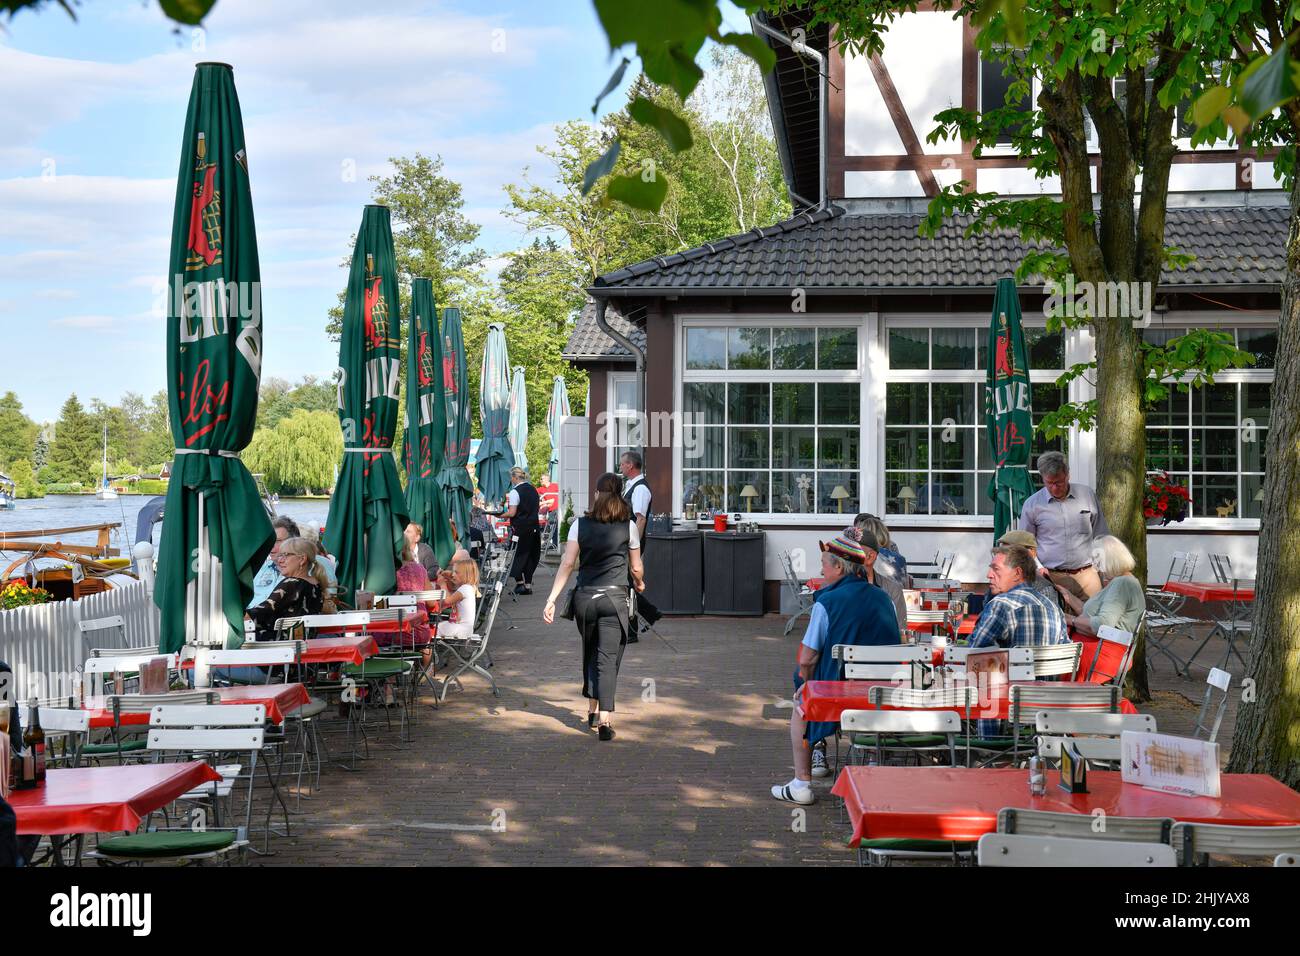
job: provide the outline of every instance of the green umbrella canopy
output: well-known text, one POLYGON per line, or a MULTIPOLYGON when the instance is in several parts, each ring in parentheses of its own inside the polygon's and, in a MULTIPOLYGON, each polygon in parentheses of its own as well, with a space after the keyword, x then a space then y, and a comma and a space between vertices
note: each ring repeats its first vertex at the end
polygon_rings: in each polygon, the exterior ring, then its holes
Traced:
POLYGON ((197 64, 183 134, 170 253, 167 337, 168 401, 172 437, 177 450, 167 494, 154 599, 161 612, 160 644, 164 652, 177 652, 187 639, 187 612, 194 615, 188 633, 239 643, 244 611, 253 591, 252 580, 270 549, 275 536, 251 476, 236 455, 249 443, 255 426, 262 355, 260 273, 241 114, 230 65, 203 63, 197 64), (199 521, 200 497, 211 563, 203 565, 199 521), (208 595, 199 594, 199 584, 212 585, 208 595))
POLYGON ((433 549, 440 566, 447 566, 455 549, 444 498, 436 478, 443 468, 447 427, 442 376, 442 347, 430 278, 417 278, 412 281, 411 314, 408 324, 406 407, 403 456, 407 475, 406 497, 410 518, 424 528, 424 538, 433 549))
POLYGON ((516 366, 513 371, 510 394, 508 435, 514 458, 514 465, 527 471, 528 465, 526 454, 526 446, 528 438, 527 397, 523 366, 516 366))
POLYGON ((1025 499, 1034 492, 1028 471, 1033 433, 1032 410, 1032 391, 1016 287, 1012 278, 1003 278, 998 281, 989 332, 986 395, 986 426, 996 470, 986 492, 994 502, 995 542, 1018 517, 1025 499))
POLYGON ((563 419, 571 414, 564 375, 555 375, 553 382, 553 389, 547 412, 547 423, 551 446, 550 460, 547 466, 553 481, 558 479, 556 472, 559 463, 560 429, 563 419))
POLYGON ((510 407, 509 362, 503 324, 493 322, 489 326, 484 352, 480 385, 480 409, 484 437, 479 446, 476 458, 476 472, 479 486, 489 504, 500 504, 510 488, 509 474, 515 460, 508 438, 510 407))
POLYGON ((465 549, 469 546, 470 505, 474 489, 468 469, 471 440, 470 410, 466 362, 460 309, 447 307, 442 314, 442 383, 447 426, 444 450, 444 465, 437 477, 450 514, 455 522, 459 545, 465 549))
POLYGON ((399 411, 400 307, 389 209, 380 205, 366 205, 351 263, 343 315, 338 376, 339 415, 344 440, 344 457, 327 518, 326 549, 338 559, 338 579, 348 601, 359 587, 377 594, 390 594, 396 585, 395 565, 404 543, 407 509, 391 448, 399 411))

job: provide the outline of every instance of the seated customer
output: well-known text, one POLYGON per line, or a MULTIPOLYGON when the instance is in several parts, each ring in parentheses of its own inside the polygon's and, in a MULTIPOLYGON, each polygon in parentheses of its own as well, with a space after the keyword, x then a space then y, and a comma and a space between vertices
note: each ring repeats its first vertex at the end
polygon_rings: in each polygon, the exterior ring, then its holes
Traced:
POLYGON ((466 639, 472 636, 474 621, 476 616, 479 578, 478 565, 468 556, 453 560, 450 572, 446 574, 446 594, 442 603, 444 610, 452 610, 452 619, 439 623, 436 634, 440 637, 451 639, 466 639))
MULTIPOLYGON (((402 563, 397 570, 396 579, 396 592, 401 593, 410 593, 430 590, 433 586, 424 566, 416 557, 416 549, 408 538, 402 550, 402 563)), ((413 624, 412 633, 414 646, 425 648, 430 642, 430 629, 426 619, 413 624)))
POLYGON ((257 641, 276 640, 274 628, 277 621, 286 618, 321 614, 323 579, 316 563, 317 547, 301 537, 291 537, 280 544, 276 560, 281 576, 280 581, 265 600, 247 610, 246 617, 255 623, 257 641))
POLYGON ((1124 543, 1112 535, 1105 535, 1094 540, 1093 563, 1103 584, 1102 590, 1084 602, 1064 588, 1058 588, 1060 595, 1068 610, 1064 618, 1069 626, 1084 634, 1096 635, 1101 626, 1111 626, 1130 633, 1135 633, 1146 607, 1145 589, 1132 572, 1136 566, 1135 559, 1124 543))
POLYGON ((289 538, 298 537, 298 528, 292 520, 286 517, 278 517, 272 524, 275 534, 275 541, 262 566, 254 577, 253 586, 253 595, 248 604, 249 608, 264 602, 282 578, 277 561, 280 545, 289 538))
POLYGON ((1038 560, 1037 538, 1031 533, 1023 530, 1009 530, 998 539, 997 544, 1022 547, 1026 549, 1033 560, 1036 573, 1031 583, 1033 588, 1046 598, 1060 605, 1056 587, 1052 582, 1048 571, 1038 560))
POLYGON ((322 581, 322 587, 323 613, 329 614, 336 613, 337 609, 335 598, 337 591, 337 576, 336 563, 326 555, 320 542, 317 529, 310 524, 300 526, 300 536, 314 545, 317 551, 316 564, 319 573, 317 577, 322 581))
POLYGON ((970 648, 995 646, 1002 647, 1034 646, 1060 644, 1069 641, 1064 620, 1056 605, 1033 588, 1032 581, 1036 574, 1035 562, 1024 547, 1002 545, 993 549, 988 575, 990 597, 986 602, 970 640, 970 648))
POLYGON ((796 776, 788 783, 772 786, 771 792, 775 799, 807 805, 816 801, 811 787, 813 753, 810 747, 836 732, 837 724, 833 722, 805 722, 800 705, 799 689, 807 680, 835 680, 841 678, 841 662, 832 657, 831 650, 834 645, 898 645, 899 626, 893 605, 885 591, 871 584, 866 577, 866 556, 861 544, 844 533, 830 541, 821 543, 823 585, 816 593, 807 631, 799 648, 795 678, 795 708, 791 721, 791 738, 796 776))
POLYGON ((899 626, 900 640, 905 642, 908 636, 906 603, 902 587, 885 564, 877 538, 871 530, 856 527, 844 530, 846 536, 852 535, 863 547, 865 558, 865 576, 869 582, 884 590, 892 602, 899 626))
POLYGON ((907 588, 911 586, 911 578, 908 572, 905 558, 898 550, 887 527, 879 517, 868 513, 862 513, 855 517, 855 527, 862 531, 870 531, 874 536, 879 546, 878 571, 890 576, 899 584, 900 588, 907 588))

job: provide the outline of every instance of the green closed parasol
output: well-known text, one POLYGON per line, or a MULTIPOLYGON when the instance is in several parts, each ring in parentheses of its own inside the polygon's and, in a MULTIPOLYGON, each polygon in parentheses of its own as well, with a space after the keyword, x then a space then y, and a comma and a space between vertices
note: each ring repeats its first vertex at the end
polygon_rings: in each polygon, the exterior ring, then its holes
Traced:
POLYGON ((508 435, 514 458, 514 465, 527 471, 529 466, 526 455, 526 446, 528 438, 527 395, 523 366, 516 366, 513 371, 510 394, 508 435))
POLYGON ((338 378, 338 413, 343 434, 344 458, 329 508, 325 546, 338 559, 338 581, 349 604, 357 588, 384 595, 392 592, 396 584, 396 565, 404 543, 407 509, 391 448, 399 410, 399 377, 400 307, 389 209, 381 205, 365 206, 349 273, 341 333, 338 378))
POLYGON ((1028 471, 1032 450, 1032 391, 1016 287, 1012 278, 1003 278, 998 281, 988 341, 988 365, 986 392, 986 426, 996 473, 988 485, 987 495, 994 501, 994 541, 1015 524, 1025 501, 1034 492, 1028 471))
MULTIPOLYGON (((241 113, 230 65, 203 62, 197 65, 184 130, 170 253, 167 341, 169 417, 176 454, 166 499, 154 599, 161 612, 160 649, 171 654, 188 642, 204 647, 241 643, 244 610, 253 592, 253 578, 273 544, 274 534, 253 479, 237 456, 248 445, 255 427, 262 356, 260 273, 241 113)), ((200 652, 198 683, 207 684, 207 670, 200 652)))
POLYGON ((456 308, 443 309, 441 328, 442 340, 442 385, 447 426, 443 467, 437 478, 450 514, 455 522, 459 547, 469 547, 470 508, 474 487, 468 469, 471 441, 471 430, 467 372, 460 310, 456 308))
POLYGON ((560 430, 563 420, 571 414, 566 382, 563 375, 555 375, 553 382, 553 389, 547 412, 547 424, 549 433, 551 448, 547 469, 553 481, 558 481, 557 469, 559 464, 560 430))
POLYGON ((514 457, 508 436, 510 413, 510 369, 503 324, 493 323, 489 325, 482 365, 480 385, 480 406, 483 436, 476 455, 476 474, 479 486, 488 504, 501 505, 510 487, 510 472, 514 464, 514 457))
POLYGON ((425 539, 433 549, 439 566, 447 567, 456 546, 447 517, 447 508, 437 478, 443 467, 447 427, 442 378, 442 347, 430 278, 417 278, 412 282, 411 314, 408 326, 406 405, 403 458, 407 474, 406 498, 410 519, 423 527, 425 539))

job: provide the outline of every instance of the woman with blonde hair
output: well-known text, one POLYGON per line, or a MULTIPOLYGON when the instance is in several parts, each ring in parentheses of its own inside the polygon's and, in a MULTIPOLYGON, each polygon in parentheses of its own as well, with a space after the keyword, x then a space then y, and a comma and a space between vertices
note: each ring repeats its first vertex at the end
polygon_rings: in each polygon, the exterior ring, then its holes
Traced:
POLYGON ((1093 541, 1093 565, 1097 570, 1103 585, 1102 590, 1087 600, 1082 600, 1062 586, 1056 586, 1068 611, 1065 616, 1067 625, 1084 634, 1095 635, 1101 626, 1110 626, 1132 633, 1136 631, 1146 606, 1145 589, 1133 573, 1137 563, 1128 548, 1116 537, 1104 534, 1093 541))
POLYGON ((255 624, 257 641, 273 640, 275 623, 283 618, 322 614, 323 597, 327 583, 316 562, 318 551, 316 544, 301 537, 291 537, 280 543, 275 561, 282 578, 264 601, 248 609, 246 616, 255 624))
POLYGON ((466 639, 472 636, 477 607, 479 572, 477 563, 469 557, 453 558, 449 579, 444 571, 444 580, 452 586, 442 602, 443 609, 454 609, 454 619, 439 623, 437 633, 439 637, 459 639, 466 639))

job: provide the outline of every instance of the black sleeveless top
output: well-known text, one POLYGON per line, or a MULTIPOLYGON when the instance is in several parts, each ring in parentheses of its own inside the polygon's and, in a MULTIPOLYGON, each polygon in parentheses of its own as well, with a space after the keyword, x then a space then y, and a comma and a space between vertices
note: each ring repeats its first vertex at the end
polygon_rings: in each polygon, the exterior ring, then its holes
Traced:
POLYGON ((588 517, 578 519, 579 565, 577 587, 626 587, 628 582, 630 533, 628 520, 607 523, 595 521, 588 517))
POLYGON ((538 527, 539 497, 537 490, 529 481, 525 480, 513 488, 519 495, 519 502, 516 508, 516 513, 510 522, 513 532, 522 537, 521 532, 536 531, 538 527))

